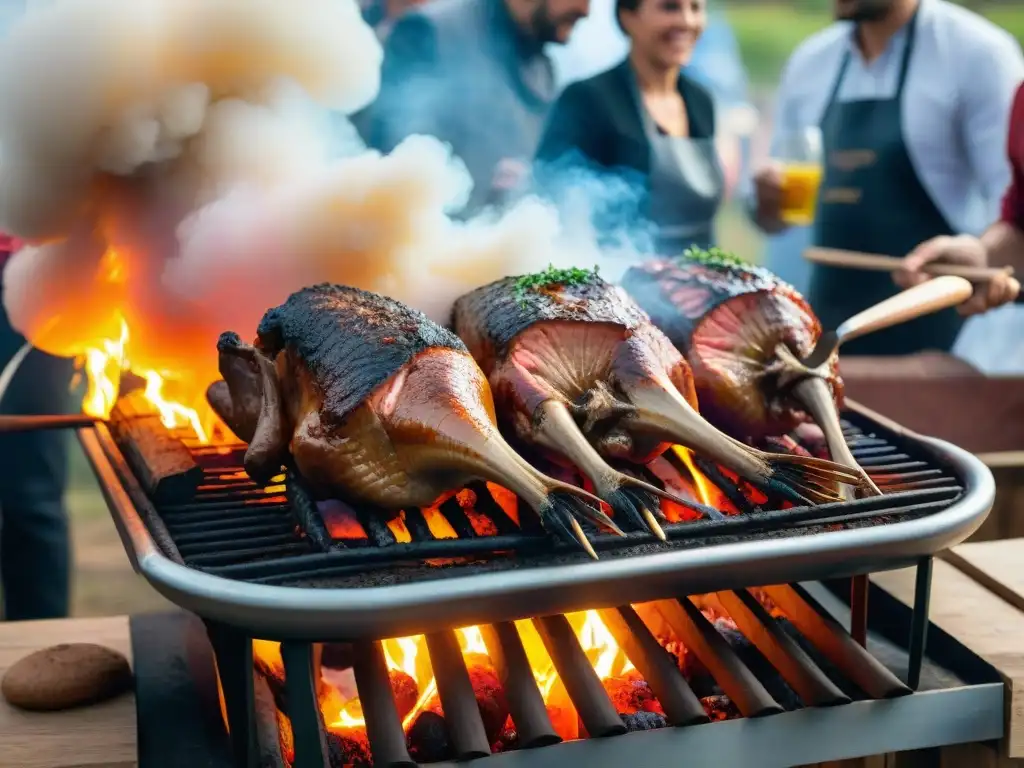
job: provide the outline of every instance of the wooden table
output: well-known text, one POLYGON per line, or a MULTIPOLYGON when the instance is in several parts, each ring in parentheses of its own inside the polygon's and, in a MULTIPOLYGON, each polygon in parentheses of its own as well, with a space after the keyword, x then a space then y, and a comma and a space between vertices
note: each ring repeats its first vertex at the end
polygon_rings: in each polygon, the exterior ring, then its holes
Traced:
MULTIPOLYGON (((11 707, 0 696, 0 768, 137 768, 136 725, 134 696, 128 693, 106 703, 58 713, 29 713, 11 707)), ((111 617, 58 621, 0 623, 0 676, 17 660, 36 650, 65 642, 94 642, 122 652, 132 661, 128 617, 111 617)))
MULTIPOLYGON (((934 564, 930 620, 998 670, 1007 684, 1007 736, 996 750, 984 745, 966 745, 823 764, 815 768, 1024 768, 1024 538, 964 545, 954 548, 934 564)), ((60 713, 27 713, 11 708, 0 697, 0 768, 137 768, 135 705, 130 693, 106 704, 60 713)), ((129 624, 126 617, 0 624, 0 675, 15 661, 38 648, 69 641, 95 642, 120 650, 130 658, 129 624)), ((873 582, 908 605, 913 601, 914 573, 913 569, 873 575, 873 582)))

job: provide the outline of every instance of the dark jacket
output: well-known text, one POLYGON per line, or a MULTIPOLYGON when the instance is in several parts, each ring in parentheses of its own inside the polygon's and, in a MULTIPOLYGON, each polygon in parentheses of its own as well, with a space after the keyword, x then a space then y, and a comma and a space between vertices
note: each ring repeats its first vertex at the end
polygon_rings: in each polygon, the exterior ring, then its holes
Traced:
MULTIPOLYGON (((581 155, 590 162, 606 169, 623 169, 635 171, 645 176, 650 172, 651 147, 645 133, 640 103, 634 83, 632 70, 628 58, 614 67, 593 77, 569 85, 558 98, 550 114, 536 154, 536 160, 542 165, 559 162, 564 156, 581 155)), ((697 139, 713 138, 715 133, 714 107, 711 95, 704 87, 682 73, 679 79, 679 89, 686 107, 691 137, 697 139)))

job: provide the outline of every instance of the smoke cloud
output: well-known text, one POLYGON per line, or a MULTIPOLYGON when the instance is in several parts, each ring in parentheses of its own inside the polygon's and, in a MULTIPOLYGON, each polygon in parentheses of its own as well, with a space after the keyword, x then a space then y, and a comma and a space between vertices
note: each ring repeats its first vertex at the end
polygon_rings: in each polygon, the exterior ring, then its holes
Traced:
POLYGON ((128 356, 135 368, 190 375, 195 393, 216 377, 215 339, 228 328, 250 337, 264 311, 303 286, 326 280, 390 294, 447 323, 454 298, 484 282, 553 265, 590 266, 601 259, 588 238, 566 238, 555 210, 530 197, 506 212, 458 222, 449 216, 464 206, 472 185, 464 166, 442 143, 430 137, 412 136, 386 157, 357 145, 354 132, 339 134, 337 117, 370 104, 378 90, 382 49, 352 0, 62 0, 28 14, 11 27, 0 53, 0 227, 30 244, 12 258, 4 274, 4 305, 15 327, 46 352, 70 356, 119 338, 125 323, 130 333, 128 356))

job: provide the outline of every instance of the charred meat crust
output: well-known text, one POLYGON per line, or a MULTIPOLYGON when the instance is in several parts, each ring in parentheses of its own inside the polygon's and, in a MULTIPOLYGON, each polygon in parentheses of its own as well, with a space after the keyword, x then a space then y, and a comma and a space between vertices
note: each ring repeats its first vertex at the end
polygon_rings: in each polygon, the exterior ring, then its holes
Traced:
POLYGON ((285 348, 302 361, 321 390, 322 406, 321 417, 325 423, 338 424, 376 389, 420 353, 431 348, 446 348, 467 352, 465 344, 453 333, 432 322, 422 313, 387 297, 350 287, 324 283, 296 291, 281 305, 267 311, 260 323, 257 332, 259 348, 272 359, 285 348))
POLYGON ((815 317, 808 303, 795 289, 768 270, 756 266, 727 263, 661 259, 653 259, 626 271, 621 283, 625 291, 637 301, 650 316, 655 326, 662 330, 684 353, 688 351, 693 333, 705 317, 718 306, 731 299, 745 294, 758 293, 769 293, 788 297, 811 317, 815 317))
POLYGON ((477 289, 459 298, 454 304, 453 325, 461 337, 474 339, 470 346, 484 345, 491 353, 486 355, 473 354, 478 359, 503 357, 512 341, 522 332, 535 324, 548 321, 565 321, 614 324, 631 331, 651 322, 648 316, 617 287, 594 275, 585 281, 573 284, 558 284, 522 289, 517 286, 520 277, 508 277, 477 289))

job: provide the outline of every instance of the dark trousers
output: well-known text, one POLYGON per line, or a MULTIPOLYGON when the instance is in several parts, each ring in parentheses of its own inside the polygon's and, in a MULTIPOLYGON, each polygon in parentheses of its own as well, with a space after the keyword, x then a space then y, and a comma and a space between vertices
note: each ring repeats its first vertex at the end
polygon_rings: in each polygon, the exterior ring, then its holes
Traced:
MULTIPOLYGON (((71 554, 67 514, 63 499, 67 478, 68 447, 69 435, 63 431, 36 431, 22 433, 0 434, 0 581, 2 585, 5 619, 16 620, 65 617, 69 611, 71 554)), ((70 389, 73 372, 73 362, 32 350, 24 360, 0 403, 0 414, 44 414, 69 412, 73 405, 70 389)), ((6 315, 0 307, 0 371, 26 342, 10 325, 6 315)))

